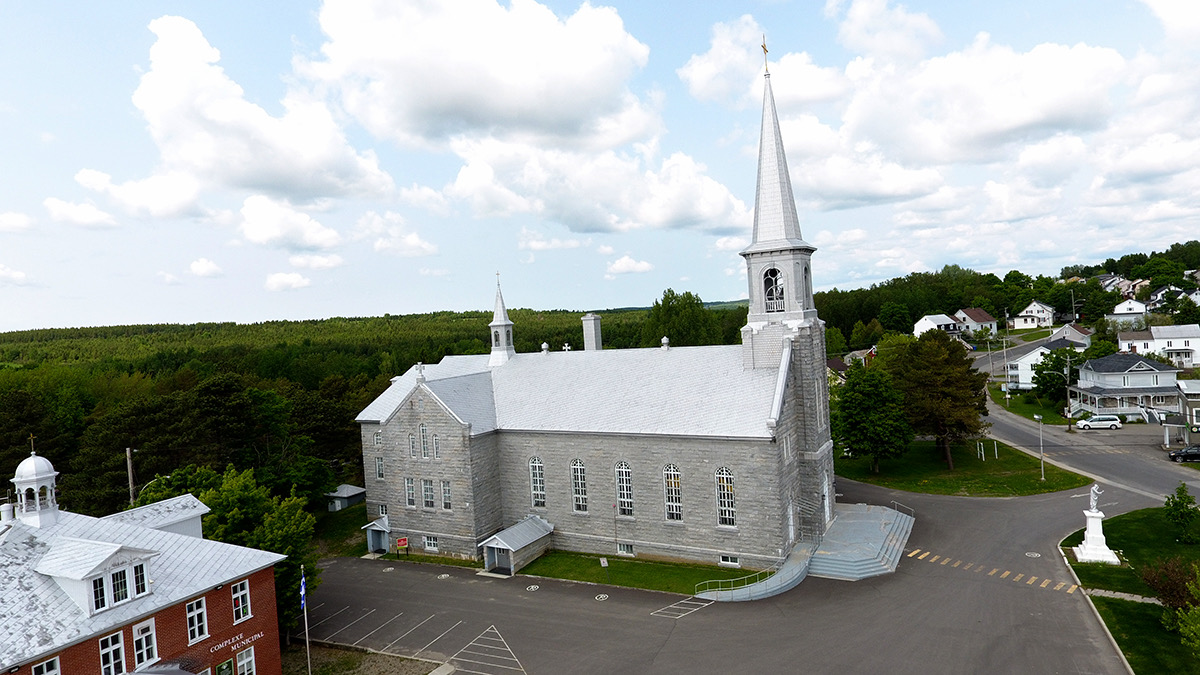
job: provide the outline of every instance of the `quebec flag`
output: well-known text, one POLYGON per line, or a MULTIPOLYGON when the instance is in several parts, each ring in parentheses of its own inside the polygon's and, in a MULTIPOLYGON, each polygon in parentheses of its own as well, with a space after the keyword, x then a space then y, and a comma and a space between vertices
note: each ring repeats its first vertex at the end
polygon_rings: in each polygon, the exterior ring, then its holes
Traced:
POLYGON ((302 576, 300 586, 300 596, 301 608, 304 609, 305 608, 306 588, 306 584, 305 575, 302 569, 302 576))

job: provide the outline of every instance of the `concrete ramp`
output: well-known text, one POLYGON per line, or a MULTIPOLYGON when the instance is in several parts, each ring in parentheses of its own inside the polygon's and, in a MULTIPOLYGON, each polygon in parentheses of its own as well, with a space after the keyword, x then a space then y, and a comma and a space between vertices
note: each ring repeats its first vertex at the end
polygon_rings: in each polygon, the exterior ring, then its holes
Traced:
POLYGON ((836 504, 836 519, 827 531, 820 546, 813 555, 807 573, 817 577, 853 581, 894 572, 897 566, 915 521, 913 517, 888 507, 862 504, 836 504))

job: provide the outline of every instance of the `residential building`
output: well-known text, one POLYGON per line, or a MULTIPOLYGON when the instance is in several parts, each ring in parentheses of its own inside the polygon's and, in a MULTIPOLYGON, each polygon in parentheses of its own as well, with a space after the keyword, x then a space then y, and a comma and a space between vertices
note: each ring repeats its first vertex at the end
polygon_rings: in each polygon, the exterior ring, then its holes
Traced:
POLYGON ((1009 390, 1019 391, 1032 389, 1034 385, 1033 378, 1035 373, 1034 367, 1040 363, 1045 355, 1054 350, 1068 348, 1081 353, 1085 347, 1083 344, 1060 338, 1039 345, 1034 349, 1008 362, 1007 382, 1009 390))
POLYGON ((941 330, 953 336, 958 336, 961 331, 961 327, 956 319, 945 314, 932 314, 921 317, 914 325, 913 334, 918 337, 926 331, 936 329, 941 330))
POLYGON ((1049 341, 1061 339, 1080 344, 1085 348, 1090 347, 1092 337, 1094 330, 1076 323, 1069 323, 1055 330, 1050 336, 1049 341))
POLYGON ((1200 380, 1178 380, 1177 384, 1180 391, 1181 403, 1180 412, 1185 418, 1185 422, 1191 432, 1192 428, 1200 426, 1200 380))
POLYGON ((962 329, 972 333, 976 333, 982 330, 986 330, 993 334, 997 332, 997 320, 982 308, 968 308, 958 310, 953 317, 962 329))
POLYGON ((1112 312, 1104 317, 1108 320, 1119 324, 1130 325, 1134 324, 1140 321, 1144 321, 1148 311, 1146 303, 1133 299, 1128 299, 1115 306, 1112 312))
POLYGON ((490 331, 491 354, 446 357, 434 365, 419 364, 392 380, 391 386, 359 414, 369 513, 387 512, 368 525, 368 546, 393 548, 398 540, 419 551, 484 560, 488 568, 508 573, 546 542, 560 550, 768 567, 797 547, 822 535, 835 517, 824 324, 814 308, 810 262, 814 248, 802 239, 768 75, 765 87, 756 202, 751 244, 743 251, 748 273, 749 314, 740 346, 673 347, 665 337, 660 348, 601 350, 600 316, 584 315, 585 349, 518 354, 513 346, 514 331, 526 329, 510 320, 498 282, 490 331))
POLYGON ((190 494, 98 519, 58 509, 56 473, 50 461, 34 454, 18 464, 13 479, 17 502, 0 505, 0 672, 30 675, 89 673, 108 675, 130 672, 276 675, 281 669, 273 568, 285 556, 203 539, 201 517, 208 509, 190 494))
POLYGON ((1034 300, 1018 314, 1008 319, 1009 328, 1014 329, 1046 327, 1053 326, 1054 310, 1050 305, 1034 300))
POLYGON ((1073 415, 1085 412, 1096 414, 1116 414, 1141 417, 1146 420, 1157 422, 1162 413, 1179 411, 1180 397, 1177 385, 1177 368, 1146 358, 1138 354, 1118 352, 1101 358, 1088 360, 1079 370, 1079 381, 1067 390, 1073 415))
POLYGON ((1118 334, 1118 346, 1120 351, 1142 354, 1155 354, 1170 359, 1178 368, 1193 368, 1197 363, 1195 355, 1200 346, 1200 323, 1168 326, 1152 326, 1144 331, 1127 331, 1118 334))

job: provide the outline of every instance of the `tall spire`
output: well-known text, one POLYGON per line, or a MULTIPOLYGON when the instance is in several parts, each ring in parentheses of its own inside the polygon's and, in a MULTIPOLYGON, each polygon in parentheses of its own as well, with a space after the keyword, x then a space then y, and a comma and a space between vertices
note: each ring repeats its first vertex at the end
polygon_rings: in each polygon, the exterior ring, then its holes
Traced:
POLYGON ((786 242, 803 243, 774 100, 769 71, 765 76, 763 111, 759 153, 758 173, 752 242, 749 250, 759 250, 786 242))
POLYGON ((487 367, 494 367, 504 365, 511 357, 515 356, 515 349, 513 345, 512 334, 513 323, 508 316, 501 291, 499 279, 499 272, 497 272, 497 286, 493 321, 488 325, 492 335, 492 350, 487 367))

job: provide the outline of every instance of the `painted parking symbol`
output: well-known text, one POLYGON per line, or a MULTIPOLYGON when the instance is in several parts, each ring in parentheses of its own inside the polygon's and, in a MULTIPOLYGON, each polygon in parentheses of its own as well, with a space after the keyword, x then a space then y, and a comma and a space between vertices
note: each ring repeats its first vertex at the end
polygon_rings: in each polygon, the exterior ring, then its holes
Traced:
POLYGON ((530 585, 526 587, 526 590, 531 592, 539 590, 540 586, 535 584, 534 585, 530 585))
POLYGON ((445 573, 438 575, 438 579, 442 580, 447 579, 449 579, 451 575, 447 573, 445 573))
POLYGON ((595 598, 596 601, 602 601, 600 602, 607 600, 609 596, 606 594, 598 594, 595 598))

